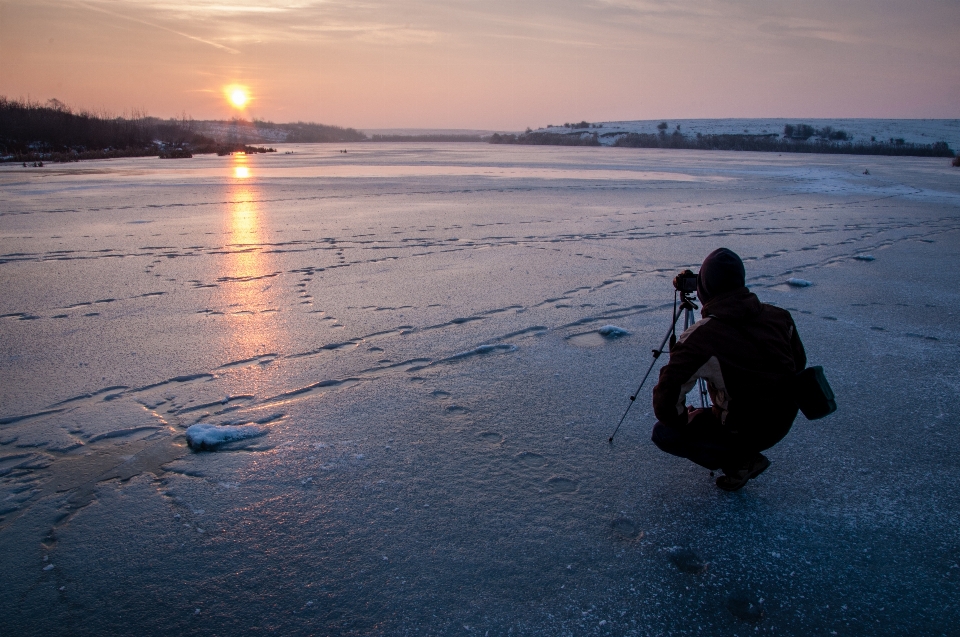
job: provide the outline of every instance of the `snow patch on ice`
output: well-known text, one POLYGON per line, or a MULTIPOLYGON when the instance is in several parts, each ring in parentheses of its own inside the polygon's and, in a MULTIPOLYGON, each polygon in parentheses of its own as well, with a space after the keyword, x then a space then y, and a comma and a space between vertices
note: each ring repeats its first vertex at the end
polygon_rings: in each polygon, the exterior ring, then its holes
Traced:
POLYGON ((612 325, 605 325, 597 330, 599 334, 607 338, 612 339, 630 335, 630 332, 620 327, 610 324, 612 325))
POLYGON ((804 279, 796 278, 791 278, 787 280, 787 284, 793 287, 808 287, 813 285, 812 282, 804 279))
POLYGON ((246 425, 227 425, 195 424, 188 428, 186 432, 187 443, 190 448, 199 451, 212 451, 226 443, 261 436, 267 434, 267 429, 252 424, 246 425))

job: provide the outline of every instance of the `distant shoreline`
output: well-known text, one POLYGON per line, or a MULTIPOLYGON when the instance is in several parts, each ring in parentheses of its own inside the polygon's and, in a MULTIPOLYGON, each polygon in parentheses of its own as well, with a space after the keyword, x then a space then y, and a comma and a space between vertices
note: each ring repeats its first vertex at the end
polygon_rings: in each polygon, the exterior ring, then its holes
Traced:
POLYGON ((533 145, 579 146, 663 149, 744 151, 763 152, 901 156, 955 157, 948 139, 960 146, 960 120, 894 120, 872 119, 802 120, 767 119, 729 119, 725 120, 681 120, 672 122, 651 120, 591 123, 584 121, 526 131, 520 134, 492 135, 491 143, 533 145))
POLYGON ((960 120, 910 120, 848 119, 795 121, 767 119, 676 120, 672 123, 649 120, 565 124, 517 133, 489 133, 477 130, 435 129, 381 129, 367 134, 357 129, 303 122, 280 124, 259 120, 222 120, 161 119, 149 117, 113 118, 82 112, 76 113, 54 99, 44 105, 0 98, 0 163, 63 162, 131 157, 188 158, 195 154, 263 153, 274 149, 254 144, 301 143, 483 143, 521 145, 580 146, 633 148, 936 157, 952 158, 956 156, 950 142, 960 147, 960 120))
POLYGON ((579 136, 544 133, 528 133, 515 136, 495 135, 489 142, 493 144, 538 145, 561 146, 581 146, 659 149, 793 153, 936 157, 953 158, 956 154, 944 141, 927 145, 912 144, 904 142, 897 143, 877 142, 867 144, 825 140, 807 141, 796 141, 768 135, 741 135, 731 134, 687 136, 677 135, 661 135, 630 133, 620 137, 612 144, 607 145, 601 144, 596 134, 589 136, 579 136))
POLYGON ((190 158, 195 154, 212 154, 225 155, 237 152, 248 154, 275 152, 272 148, 251 145, 236 139, 215 139, 198 132, 189 120, 161 120, 149 117, 119 118, 108 118, 84 112, 75 113, 59 101, 52 100, 45 105, 9 100, 0 96, 0 163, 40 164, 47 162, 61 163, 83 160, 154 156, 164 159, 190 158))

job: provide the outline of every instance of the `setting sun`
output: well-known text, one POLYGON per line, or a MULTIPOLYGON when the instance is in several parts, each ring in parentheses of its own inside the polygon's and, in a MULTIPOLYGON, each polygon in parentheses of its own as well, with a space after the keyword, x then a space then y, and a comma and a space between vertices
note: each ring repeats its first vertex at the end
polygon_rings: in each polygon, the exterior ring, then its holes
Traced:
POLYGON ((249 93, 246 87, 238 86, 230 86, 225 88, 225 91, 227 98, 231 105, 240 110, 246 106, 250 99, 249 93))

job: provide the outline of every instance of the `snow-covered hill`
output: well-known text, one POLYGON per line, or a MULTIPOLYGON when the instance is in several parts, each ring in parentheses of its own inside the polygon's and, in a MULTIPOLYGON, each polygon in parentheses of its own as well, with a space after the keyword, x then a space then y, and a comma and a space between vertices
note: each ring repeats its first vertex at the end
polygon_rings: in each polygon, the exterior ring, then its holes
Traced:
POLYGON ((944 140, 954 150, 960 149, 960 119, 875 119, 853 118, 821 119, 786 118, 758 119, 690 119, 593 122, 590 129, 573 129, 562 126, 552 126, 539 129, 535 132, 562 134, 597 133, 601 145, 612 145, 617 139, 617 133, 658 133, 658 125, 665 121, 668 126, 666 133, 670 134, 680 125, 680 132, 685 135, 708 134, 783 134, 785 125, 807 124, 817 129, 828 127, 846 132, 851 142, 869 143, 873 138, 879 142, 902 138, 907 143, 927 145, 944 140))

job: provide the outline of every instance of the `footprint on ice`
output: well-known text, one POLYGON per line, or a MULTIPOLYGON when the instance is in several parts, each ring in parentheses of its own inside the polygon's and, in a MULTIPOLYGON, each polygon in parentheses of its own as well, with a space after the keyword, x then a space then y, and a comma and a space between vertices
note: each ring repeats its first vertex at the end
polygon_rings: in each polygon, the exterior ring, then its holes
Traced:
POLYGON ((617 517, 611 524, 611 528, 615 534, 621 537, 631 539, 638 537, 638 535, 642 536, 636 524, 631 520, 624 517, 617 517))
POLYGON ((449 405, 445 411, 449 414, 456 415, 460 415, 468 413, 469 411, 468 409, 459 405, 449 405))
POLYGON ((487 443, 496 445, 503 441, 503 435, 497 432, 487 431, 479 433, 479 438, 483 441, 487 443))
POLYGON ((571 335, 566 338, 571 344, 582 347, 598 347, 615 340, 630 335, 629 331, 614 325, 605 325, 596 330, 571 335))
POLYGON ((615 339, 630 335, 630 332, 624 329, 614 325, 605 325, 597 330, 598 333, 605 338, 610 339, 615 339))
POLYGON ((451 395, 449 392, 442 390, 436 390, 431 392, 431 396, 437 399, 442 400, 450 399, 451 395))
POLYGON ((800 288, 813 286, 813 282, 803 279, 797 278, 791 278, 787 280, 787 284, 792 287, 798 287, 800 288))
POLYGON ((515 459, 519 462, 525 465, 535 467, 541 467, 546 464, 546 460, 542 455, 528 451, 523 451, 516 455, 515 459))
POLYGON ((693 574, 700 574, 706 571, 707 565, 692 549, 679 547, 675 547, 669 550, 669 559, 681 572, 693 574))
POLYGON ((875 257, 871 255, 867 254, 860 254, 860 255, 853 256, 855 260, 870 262, 875 260, 875 257))
POLYGON ((229 425, 196 424, 187 429, 186 436, 188 446, 195 451, 213 451, 227 443, 262 436, 268 433, 266 429, 252 424, 235 426, 229 425))
POLYGON ((742 592, 738 592, 729 596, 726 601, 726 606, 729 612, 742 621, 753 623, 761 621, 764 616, 762 601, 749 594, 742 592))
POLYGON ((547 480, 547 488, 554 493, 571 493, 577 490, 578 486, 576 481, 564 477, 554 476, 547 480))

